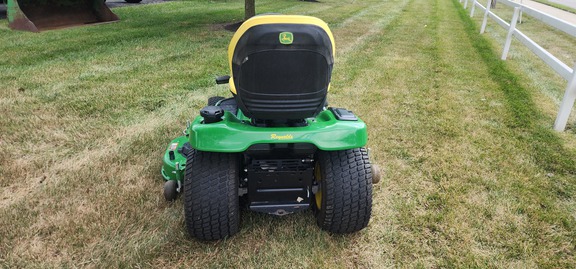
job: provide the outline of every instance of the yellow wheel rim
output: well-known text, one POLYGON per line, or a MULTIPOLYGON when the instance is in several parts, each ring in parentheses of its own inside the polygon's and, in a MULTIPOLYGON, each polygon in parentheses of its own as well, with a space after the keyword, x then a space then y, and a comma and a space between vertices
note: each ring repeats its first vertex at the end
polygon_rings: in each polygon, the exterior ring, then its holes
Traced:
POLYGON ((315 197, 316 207, 319 209, 321 209, 322 203, 322 197, 321 178, 321 174, 320 169, 319 162, 316 162, 314 174, 315 176, 315 181, 316 181, 318 185, 318 189, 316 193, 315 192, 315 197))

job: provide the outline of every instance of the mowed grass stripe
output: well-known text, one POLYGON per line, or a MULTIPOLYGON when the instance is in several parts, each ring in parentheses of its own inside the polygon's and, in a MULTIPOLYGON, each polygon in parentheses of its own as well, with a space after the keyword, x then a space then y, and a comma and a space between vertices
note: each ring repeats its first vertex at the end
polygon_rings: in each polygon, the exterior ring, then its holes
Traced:
MULTIPOLYGON (((156 206, 158 194, 149 190, 158 189, 158 172, 155 165, 166 143, 167 130, 175 129, 171 126, 163 127, 167 114, 160 111, 179 113, 175 103, 184 107, 189 104, 188 97, 193 96, 194 100, 206 99, 197 91, 185 97, 174 100, 151 113, 145 113, 140 116, 127 115, 127 119, 120 121, 120 130, 100 129, 107 138, 95 140, 95 147, 63 157, 73 157, 80 156, 80 159, 68 158, 57 159, 60 156, 53 156, 56 166, 49 165, 51 172, 44 170, 33 170, 32 173, 49 174, 47 179, 32 177, 25 181, 31 183, 44 182, 48 184, 47 188, 30 185, 42 190, 38 193, 22 193, 26 198, 13 204, 5 215, 11 224, 13 220, 20 220, 19 229, 13 229, 5 236, 13 241, 12 257, 22 257, 31 262, 42 260, 50 263, 69 262, 73 256, 81 255, 80 260, 112 264, 134 264, 141 260, 140 251, 149 247, 142 239, 145 237, 159 245, 175 238, 171 234, 165 235, 172 229, 181 229, 181 207, 170 208, 172 215, 179 218, 166 220, 166 233, 154 234, 155 231, 144 231, 134 225, 153 222, 153 216, 140 214, 156 206), (120 257, 113 258, 118 248, 135 249, 120 257), (150 154, 149 149, 150 145, 160 145, 154 154, 150 154), (39 203, 47 194, 52 199, 47 203, 39 203), (78 252, 68 246, 77 246, 85 251, 78 252), (82 237, 67 237, 62 234, 78 234, 82 237), (42 212, 63 212, 51 216, 42 212), (69 222, 67 216, 75 216, 75 222, 69 222), (39 247, 25 249, 31 243, 39 247), (88 239, 79 246, 77 240, 88 239), (52 254, 58 258, 45 259, 52 254), (68 201, 61 205, 56 201, 68 201), (137 160, 148 160, 142 164, 137 160), (131 183, 128 179, 138 179, 131 183), (116 201, 109 204, 105 201, 116 201), (68 165, 70 169, 63 171, 68 165), (26 233, 21 230, 28 229, 26 233)), ((306 230, 317 231, 314 223, 307 218, 299 222, 304 221, 306 230)), ((149 259, 162 255, 153 248, 145 251, 149 259)), ((314 260, 325 262, 331 260, 316 256, 314 260)), ((183 233, 177 233, 177 238, 187 238, 183 233)), ((304 250, 298 255, 307 255, 309 250, 304 250)), ((276 227, 263 224, 266 230, 276 227)), ((279 250, 272 255, 281 255, 284 251, 279 250)), ((291 231, 287 231, 287 238, 291 237, 291 231)), ((222 258, 222 264, 226 264, 228 260, 222 258)), ((250 264, 260 264, 259 259, 250 264)), ((56 98, 47 103, 60 101, 56 98)), ((193 103, 194 108, 202 105, 193 103)), ((10 224, 4 227, 16 227, 10 224)), ((13 258, 9 261, 17 262, 13 258)))
MULTIPOLYGON (((539 242, 544 242, 549 247, 534 248, 529 244, 528 253, 537 257, 536 264, 548 267, 570 267, 576 261, 569 242, 563 238, 575 238, 575 216, 569 211, 574 209, 574 198, 576 178, 574 173, 576 168, 574 161, 576 156, 573 152, 565 149, 562 140, 551 129, 550 118, 544 117, 532 99, 532 92, 520 85, 519 81, 524 78, 512 73, 508 68, 505 62, 500 61, 497 53, 493 52, 487 40, 477 34, 478 30, 463 10, 459 14, 464 24, 475 49, 489 68, 491 77, 497 84, 496 90, 504 94, 504 102, 510 115, 505 123, 510 129, 510 137, 514 138, 518 147, 527 152, 529 162, 534 164, 542 169, 540 173, 546 173, 546 177, 541 175, 519 179, 510 183, 510 189, 518 201, 516 211, 528 219, 526 230, 527 236, 539 242), (555 259, 544 259, 551 255, 555 259)), ((457 1, 452 2, 457 6, 457 1)))
POLYGON ((500 61, 499 57, 495 57, 490 43, 479 35, 474 33, 476 27, 471 19, 464 20, 464 11, 461 11, 462 19, 468 29, 469 36, 474 41, 474 47, 481 55, 486 64, 490 68, 493 79, 499 84, 499 88, 506 94, 507 103, 512 114, 510 121, 507 125, 520 131, 519 138, 532 146, 532 152, 537 163, 545 169, 554 173, 564 173, 576 175, 576 154, 565 149, 561 140, 551 129, 551 119, 545 117, 534 102, 532 97, 533 93, 523 87, 521 81, 524 77, 519 77, 511 72, 504 61, 500 61))
MULTIPOLYGON (((84 135, 75 126, 60 132, 70 142, 88 142, 89 146, 65 151, 59 139, 22 159, 22 169, 10 176, 26 175, 38 191, 0 211, 1 238, 0 263, 10 267, 42 266, 163 267, 258 268, 288 268, 479 267, 570 267, 576 263, 570 248, 574 231, 573 220, 565 207, 572 193, 549 185, 569 181, 571 174, 557 173, 551 181, 542 167, 534 164, 530 147, 509 124, 514 115, 483 57, 473 44, 456 6, 445 0, 393 1, 302 3, 292 10, 306 10, 314 4, 312 13, 332 23, 341 54, 336 67, 330 101, 331 105, 351 108, 369 124, 371 157, 385 169, 383 182, 376 187, 373 219, 368 229, 354 235, 332 236, 318 230, 310 213, 279 218, 243 211, 241 234, 223 242, 207 243, 190 240, 184 231, 181 203, 166 204, 160 195, 159 160, 168 140, 178 134, 186 118, 191 118, 209 95, 226 94, 226 88, 210 86, 212 80, 194 81, 177 68, 205 68, 197 71, 199 76, 225 71, 225 49, 230 33, 209 31, 210 24, 197 27, 180 20, 184 30, 169 42, 141 39, 141 51, 132 55, 145 58, 147 72, 157 65, 161 70, 142 81, 135 79, 123 86, 133 92, 131 98, 147 97, 151 108, 128 103, 127 108, 116 110, 127 114, 116 118, 105 118, 106 112, 91 121, 90 132, 84 135), (215 34, 219 39, 196 51, 207 52, 207 61, 188 63, 187 42, 177 42, 184 37, 202 37, 188 45, 195 47, 215 34), (39 184, 38 170, 25 170, 25 160, 35 159, 34 167, 47 167, 56 177, 46 179, 47 185, 39 184), (81 166, 76 168, 74 159, 58 160, 58 154, 77 157, 81 166), (167 75, 182 77, 175 83, 161 77, 167 75), (169 53, 158 45, 168 45, 176 51, 169 53), (41 162, 45 154, 53 157, 52 162, 41 162), (89 142, 91 131, 101 137, 89 142), (162 86, 137 89, 149 84, 162 86), (156 108, 155 100, 165 100, 156 108)), ((241 17, 241 1, 215 1, 209 15, 233 13, 230 17, 241 17)), ((289 10, 294 1, 265 1, 267 9, 289 10)), ((91 90, 87 83, 70 101, 80 99, 91 90)), ((58 128, 48 124, 43 131, 49 136, 58 128)), ((179 8, 169 11, 179 17, 189 15, 179 8)), ((120 77, 111 77, 107 85, 121 84, 120 77)), ((39 107, 38 100, 26 99, 31 108, 39 107)), ((88 118, 71 115, 63 123, 88 118)), ((94 75, 103 80, 108 77, 97 68, 94 75)), ((134 78, 135 68, 124 71, 134 78)), ((55 98, 43 105, 59 104, 55 98)), ((199 8, 199 12, 209 8, 207 3, 199 8)), ((26 141, 13 135, 12 141, 26 141)), ((94 61, 107 56, 95 55, 94 61)))
MULTIPOLYGON (((51 95, 55 96, 42 101, 56 104, 55 108, 46 107, 46 115, 56 114, 55 117, 39 117, 37 121, 33 121, 28 125, 19 125, 18 129, 14 129, 14 134, 18 133, 20 129, 39 125, 48 127, 44 129, 46 133, 53 133, 52 124, 39 124, 51 121, 66 122, 60 125, 65 128, 59 131, 65 134, 56 139, 52 144, 45 144, 49 147, 57 147, 63 143, 63 139, 74 139, 75 141, 64 142, 66 149, 51 157, 56 165, 50 167, 50 171, 39 171, 45 176, 51 177, 55 174, 67 169, 74 171, 88 164, 95 165, 94 161, 99 160, 105 161, 113 154, 124 156, 130 154, 109 150, 111 145, 119 143, 120 139, 127 143, 131 143, 126 134, 136 137, 142 130, 153 128, 151 124, 174 125, 178 123, 174 120, 169 120, 170 115, 190 115, 190 109, 186 109, 187 113, 179 111, 190 106, 191 102, 187 97, 194 97, 193 107, 201 107, 204 103, 202 98, 209 96, 202 90, 195 90, 193 94, 187 93, 185 99, 180 96, 174 98, 154 97, 146 106, 157 113, 152 114, 126 115, 126 106, 120 106, 111 102, 121 102, 139 100, 138 107, 146 100, 146 92, 159 87, 172 91, 169 85, 146 85, 147 90, 143 92, 140 88, 136 88, 134 93, 130 83, 112 85, 113 91, 106 91, 106 85, 95 91, 86 90, 82 83, 92 83, 95 79, 101 81, 100 77, 107 77, 106 81, 101 82, 122 80, 124 72, 141 72, 136 70, 117 68, 111 69, 103 63, 91 63, 88 72, 84 72, 77 77, 59 79, 67 81, 65 85, 58 83, 54 93, 49 90, 40 90, 42 96, 51 95), (92 132, 95 128, 102 130, 105 124, 110 124, 110 118, 103 120, 92 120, 92 118, 101 118, 103 113, 110 113, 110 109, 119 109, 125 114, 121 115, 117 122, 110 126, 108 131, 118 134, 111 137, 109 133, 101 132, 104 136, 99 138, 98 133, 92 132), (89 144, 83 143, 77 143, 78 136, 83 133, 91 133, 89 144), (69 158, 74 154, 88 157, 83 159, 69 158), (77 117, 85 118, 89 116, 90 120, 77 121, 77 117), (78 90, 85 91, 82 95, 75 94, 78 90), (101 96, 102 92, 111 96, 101 96)), ((200 49, 205 57, 210 55, 205 46, 195 51, 190 49, 186 55, 179 54, 179 58, 194 61, 194 57, 186 57, 189 55, 200 54, 200 49)), ((14 145, 13 150, 17 152, 21 145, 19 140, 28 139, 21 136, 13 135, 14 141, 7 141, 9 145, 14 145)), ((146 76, 148 81, 172 81, 170 77, 165 77, 161 80, 153 77, 155 73, 146 76)), ((206 81, 207 79, 194 79, 194 77, 187 77, 186 81, 206 81)), ((27 160, 27 162, 46 162, 45 155, 39 160, 27 160)), ((136 66, 129 62, 132 66, 142 69, 142 65, 153 65, 139 62, 136 66)), ((15 170, 12 174, 22 173, 24 167, 15 170)), ((190 44, 198 44, 199 40, 190 39, 190 44)), ((119 56, 120 52, 115 52, 109 59, 119 56)), ((211 66, 207 62, 201 66, 211 66)), ((53 77, 58 77, 56 73, 52 73, 53 77)), ((167 60, 165 56, 161 56, 163 60, 167 60)), ((38 149, 37 145, 29 145, 38 149)), ((178 44, 172 49, 178 49, 178 44)), ((11 127, 16 124, 6 124, 11 127)), ((122 59, 128 59, 125 55, 122 59)), ((32 73, 29 77, 35 77, 32 73)), ((220 91, 225 95, 225 91, 220 91)), ((178 120, 182 121, 181 116, 178 120)))
MULTIPOLYGON (((371 227, 372 236, 366 238, 383 247, 379 252, 375 250, 369 253, 378 258, 376 264, 382 264, 391 259, 400 264, 419 264, 425 267, 437 265, 443 259, 439 255, 443 247, 449 248, 454 242, 446 241, 439 232, 443 227, 442 218, 447 212, 442 190, 434 181, 446 176, 436 172, 445 172, 451 163, 457 162, 458 158, 444 160, 447 156, 442 144, 450 144, 458 131, 455 125, 459 118, 451 118, 458 108, 458 104, 451 105, 450 92, 456 89, 443 85, 451 75, 445 72, 439 50, 439 16, 445 21, 447 16, 438 15, 438 2, 426 3, 413 0, 399 19, 363 51, 357 56, 359 65, 365 68, 357 72, 364 75, 353 81, 350 91, 342 92, 342 99, 355 101, 354 109, 362 115, 371 115, 364 120, 370 120, 370 145, 376 158, 387 172, 387 187, 377 192, 375 221, 371 227), (440 155, 435 161, 434 154, 440 155)), ((459 33, 449 32, 457 37, 459 33)))
MULTIPOLYGON (((561 220, 544 223, 530 223, 521 210, 539 204, 530 200, 535 196, 547 196, 556 192, 538 192, 528 180, 542 183, 545 174, 532 174, 530 161, 532 153, 513 137, 508 129, 501 130, 512 115, 503 105, 504 95, 500 92, 490 91, 498 86, 478 53, 470 49, 472 45, 453 10, 447 15, 445 5, 434 5, 444 13, 433 16, 434 20, 420 19, 408 24, 403 18, 398 21, 401 27, 416 29, 420 27, 437 30, 438 17, 442 18, 441 37, 433 33, 428 35, 416 30, 397 32, 413 34, 424 42, 405 41, 412 46, 397 46, 406 35, 395 35, 394 27, 387 28, 386 40, 355 57, 363 60, 351 68, 367 65, 357 73, 365 74, 338 99, 348 100, 361 115, 371 114, 379 120, 370 123, 370 146, 377 149, 372 156, 382 156, 381 150, 398 150, 391 156, 378 158, 392 175, 391 182, 398 175, 401 181, 396 184, 390 183, 392 190, 383 190, 382 199, 396 196, 399 209, 405 215, 398 218, 400 227, 408 226, 415 232, 393 242, 407 247, 403 253, 398 246, 386 250, 392 252, 397 251, 406 263, 413 264, 413 255, 420 257, 417 261, 426 267, 437 262, 446 266, 475 264, 479 266, 514 263, 529 266, 549 254, 549 247, 521 250, 526 241, 556 225, 571 221, 565 208, 556 208, 561 220), (391 48, 399 48, 379 62, 377 71, 371 68, 372 58, 391 48), (387 69, 395 60, 409 62, 399 70, 387 69), (398 138, 381 147, 377 147, 382 137, 395 137, 396 133, 398 138), (396 166, 385 163, 397 157, 407 160, 396 166), (456 256, 443 254, 457 248, 462 255, 456 256), (406 165, 415 167, 412 171, 401 174, 406 165), (513 236, 509 227, 522 227, 513 236), (471 212, 482 213, 486 215, 472 217, 471 212), (432 47, 423 45, 432 40, 432 47), (423 178, 414 178, 421 171, 423 178), (453 238, 465 238, 462 243, 453 238), (410 77, 418 79, 407 83, 410 77), (395 72, 403 76, 389 75, 395 72), (467 203, 462 207, 462 199, 467 203), (411 121, 405 118, 417 118, 411 121)), ((564 249, 573 231, 569 224, 559 240, 553 237, 546 238, 554 248, 564 249)), ((392 240, 399 235, 393 233, 396 227, 388 223, 377 228, 382 239, 392 240)), ((375 215, 385 223, 395 217, 388 206, 393 206, 393 201, 375 207, 388 215, 375 215)), ((418 18, 428 18, 419 9, 418 18)), ((560 254, 556 262, 565 258, 560 254)))

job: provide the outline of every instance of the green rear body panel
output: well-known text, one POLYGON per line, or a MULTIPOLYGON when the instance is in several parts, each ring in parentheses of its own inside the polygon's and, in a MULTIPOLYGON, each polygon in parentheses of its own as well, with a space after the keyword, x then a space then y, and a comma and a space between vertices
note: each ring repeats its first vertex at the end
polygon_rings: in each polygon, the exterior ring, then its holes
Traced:
POLYGON ((307 143, 314 144, 319 150, 330 151, 343 150, 364 147, 367 142, 367 130, 366 125, 362 120, 352 121, 345 121, 337 120, 333 113, 328 110, 321 112, 317 117, 307 119, 307 126, 299 127, 257 127, 250 124, 250 119, 244 116, 239 109, 238 116, 226 111, 222 121, 204 125, 202 116, 197 116, 187 129, 185 135, 175 138, 168 146, 163 158, 162 176, 166 180, 182 180, 186 163, 186 157, 182 155, 181 150, 185 143, 189 142, 192 148, 196 150, 214 152, 238 153, 246 151, 251 146, 256 144, 285 143, 307 143))
POLYGON ((225 111, 224 119, 218 123, 202 124, 203 118, 198 116, 188 129, 190 145, 196 150, 214 152, 243 152, 252 145, 274 143, 308 143, 313 144, 321 150, 329 151, 342 150, 363 147, 367 142, 367 131, 366 124, 359 119, 355 121, 338 121, 331 111, 325 110, 316 117, 308 120, 307 126, 299 127, 257 127, 250 124, 250 119, 239 113, 238 117, 225 111))

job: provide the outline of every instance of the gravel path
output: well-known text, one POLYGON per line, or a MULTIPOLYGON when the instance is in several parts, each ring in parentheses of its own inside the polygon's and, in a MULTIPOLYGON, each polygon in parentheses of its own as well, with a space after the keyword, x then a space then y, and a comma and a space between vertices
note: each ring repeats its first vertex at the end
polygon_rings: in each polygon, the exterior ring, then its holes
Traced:
POLYGON ((522 4, 528 6, 545 13, 565 21, 572 24, 576 25, 576 14, 575 14, 565 11, 546 5, 536 2, 529 0, 522 0, 522 4))
POLYGON ((576 0, 550 0, 548 1, 553 2, 559 4, 576 9, 576 0))

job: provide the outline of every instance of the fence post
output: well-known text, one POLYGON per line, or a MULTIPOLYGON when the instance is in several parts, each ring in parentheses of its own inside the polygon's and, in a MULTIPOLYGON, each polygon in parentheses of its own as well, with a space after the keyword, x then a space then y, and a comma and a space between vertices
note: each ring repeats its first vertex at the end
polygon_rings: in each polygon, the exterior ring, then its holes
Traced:
POLYGON ((464 9, 466 9, 468 4, 468 0, 465 0, 464 7, 464 9))
MULTIPOLYGON (((523 18, 523 12, 521 9, 520 12, 519 23, 522 24, 523 18)), ((523 7, 523 0, 520 0, 520 3, 523 7)))
POLYGON ((508 52, 510 48, 511 43, 513 34, 515 32, 520 10, 520 7, 514 7, 514 12, 507 36, 502 54, 501 58, 502 60, 506 60, 508 52))
POLYGON ((566 91, 560 107, 559 112, 555 121, 554 126, 555 131, 564 131, 573 106, 575 102, 576 98, 576 63, 572 71, 572 77, 568 83, 566 91))
POLYGON ((470 16, 471 17, 473 17, 475 9, 475 8, 477 1, 478 0, 474 0, 472 3, 471 11, 470 16))
POLYGON ((490 12, 490 10, 491 0, 487 0, 487 3, 485 7, 485 11, 483 21, 480 32, 480 34, 483 34, 485 32, 486 24, 487 26, 488 15, 490 12))

